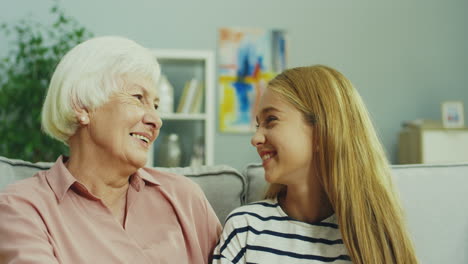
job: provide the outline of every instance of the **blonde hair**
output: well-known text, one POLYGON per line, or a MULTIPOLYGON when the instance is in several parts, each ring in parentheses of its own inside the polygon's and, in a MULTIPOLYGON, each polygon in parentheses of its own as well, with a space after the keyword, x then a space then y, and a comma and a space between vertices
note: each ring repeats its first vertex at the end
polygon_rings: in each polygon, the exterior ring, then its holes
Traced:
POLYGON ((76 108, 80 107, 92 110, 100 106, 106 102, 111 94, 123 88, 122 81, 130 76, 134 78, 147 78, 156 85, 160 75, 160 68, 155 56, 152 52, 133 41, 122 37, 112 36, 106 36, 90 39, 74 47, 62 58, 55 70, 50 83, 42 110, 42 129, 50 136, 66 144, 68 140, 75 132, 78 126, 78 122, 75 112, 76 108))
MULTIPOLYGON (((417 263, 413 246, 405 227, 402 209, 391 179, 390 169, 383 149, 374 129, 365 106, 360 96, 349 80, 339 72, 326 66, 318 65, 307 67, 301 67, 287 70, 269 82, 268 88, 278 93, 302 112, 305 119, 314 129, 314 140, 319 150, 313 161, 320 181, 335 212, 343 239, 352 260, 355 264, 417 263)), ((272 183, 266 193, 266 198, 273 198, 286 190, 286 186, 272 183)))

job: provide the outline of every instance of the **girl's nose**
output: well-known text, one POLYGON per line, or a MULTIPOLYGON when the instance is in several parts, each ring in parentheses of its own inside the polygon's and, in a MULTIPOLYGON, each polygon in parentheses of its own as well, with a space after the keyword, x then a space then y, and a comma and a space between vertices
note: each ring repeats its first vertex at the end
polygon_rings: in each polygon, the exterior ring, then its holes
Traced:
POLYGON ((251 143, 253 147, 256 147, 264 143, 265 141, 265 137, 261 132, 260 134, 260 130, 257 130, 254 134, 251 139, 251 143))

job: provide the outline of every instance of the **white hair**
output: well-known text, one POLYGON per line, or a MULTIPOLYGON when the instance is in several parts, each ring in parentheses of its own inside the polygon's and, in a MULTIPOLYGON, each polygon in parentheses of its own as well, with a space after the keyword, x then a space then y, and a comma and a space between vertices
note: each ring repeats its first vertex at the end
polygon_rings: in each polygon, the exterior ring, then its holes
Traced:
POLYGON ((156 85, 160 75, 160 68, 155 56, 152 52, 133 41, 122 37, 108 36, 90 39, 74 47, 60 61, 52 77, 42 111, 42 128, 49 135, 66 144, 68 140, 76 131, 78 124, 76 113, 77 108, 84 108, 90 111, 107 102, 111 94, 123 88, 120 81, 127 76, 149 79, 156 85))

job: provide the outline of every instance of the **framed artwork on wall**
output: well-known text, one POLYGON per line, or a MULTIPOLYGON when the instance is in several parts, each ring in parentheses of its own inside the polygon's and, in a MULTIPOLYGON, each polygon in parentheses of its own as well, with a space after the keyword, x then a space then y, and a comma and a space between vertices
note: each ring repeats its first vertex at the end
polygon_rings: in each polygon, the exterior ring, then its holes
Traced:
POLYGON ((447 128, 463 128, 464 126, 464 113, 463 102, 459 101, 444 101, 446 102, 442 102, 441 109, 442 107, 442 116, 443 126, 447 128))
POLYGON ((219 127, 221 132, 228 133, 249 133, 255 130, 255 116, 256 108, 259 102, 260 96, 269 81, 275 76, 286 68, 287 52, 287 35, 285 31, 274 29, 246 28, 219 28, 219 37, 218 54, 219 60, 218 69, 219 77, 218 81, 219 91, 219 127))

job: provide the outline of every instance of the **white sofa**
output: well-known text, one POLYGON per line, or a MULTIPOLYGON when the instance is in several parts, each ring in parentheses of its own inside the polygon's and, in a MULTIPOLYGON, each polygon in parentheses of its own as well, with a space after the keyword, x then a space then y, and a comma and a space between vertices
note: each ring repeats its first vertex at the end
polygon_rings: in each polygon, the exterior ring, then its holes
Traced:
MULTIPOLYGON (((409 229, 415 243, 417 254, 421 264, 464 264, 468 263, 468 164, 454 164, 450 165, 409 165, 392 167, 393 172, 407 216, 409 229)), ((243 204, 261 199, 266 184, 263 177, 263 168, 258 164, 251 164, 246 166, 242 173, 231 167, 225 165, 209 166, 198 168, 159 168, 163 170, 169 170, 187 176, 201 186, 221 221, 225 219, 226 215, 233 209, 243 204)), ((51 163, 32 163, 0 157, 0 190, 10 183, 33 175, 36 171, 50 167, 51 163)))

